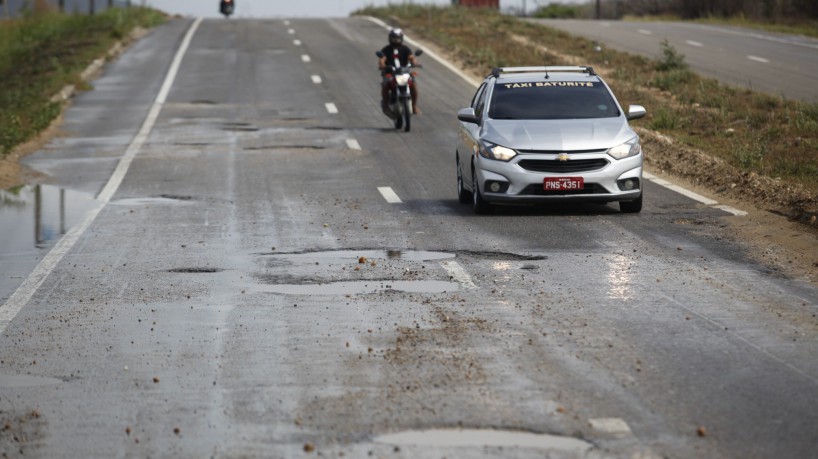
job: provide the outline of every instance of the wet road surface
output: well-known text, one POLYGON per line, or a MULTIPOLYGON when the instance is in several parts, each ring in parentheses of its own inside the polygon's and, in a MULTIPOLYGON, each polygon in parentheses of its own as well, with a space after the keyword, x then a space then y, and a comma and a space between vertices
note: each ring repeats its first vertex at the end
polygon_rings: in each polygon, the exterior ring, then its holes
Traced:
MULTIPOLYGON (((114 193, 2 330, 0 344, 0 451, 8 455, 94 457, 129 456, 324 457, 808 457, 818 445, 817 291, 814 286, 750 261, 748 248, 725 228, 726 219, 739 218, 649 182, 642 214, 622 215, 614 205, 498 209, 493 215, 476 216, 456 200, 454 160, 457 109, 468 104, 474 88, 429 58, 420 77, 422 115, 413 119, 412 133, 395 132, 378 108, 379 83, 374 54, 387 33, 377 24, 357 18, 329 20, 206 20, 199 25, 153 126, 114 193)), ((191 20, 178 19, 152 32, 108 68, 93 90, 78 97, 65 116, 66 135, 27 159, 29 166, 52 175, 55 187, 99 197, 149 112, 191 20)))

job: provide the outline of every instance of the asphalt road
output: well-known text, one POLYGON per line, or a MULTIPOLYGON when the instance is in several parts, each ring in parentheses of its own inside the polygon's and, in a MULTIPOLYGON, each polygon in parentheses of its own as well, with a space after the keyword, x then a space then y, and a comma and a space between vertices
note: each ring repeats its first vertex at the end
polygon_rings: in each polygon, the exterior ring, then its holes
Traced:
POLYGON ((378 108, 379 80, 374 52, 385 40, 385 29, 363 18, 325 20, 205 20, 197 28, 175 74, 173 60, 193 22, 178 18, 155 30, 108 66, 91 91, 77 96, 66 113, 61 136, 27 159, 27 165, 50 175, 55 186, 97 196, 100 206, 66 235, 0 307, 0 454, 31 457, 494 457, 809 457, 818 446, 818 288, 752 261, 747 246, 734 239, 724 224, 732 215, 648 181, 642 214, 621 214, 615 205, 501 209, 489 216, 476 216, 455 199, 456 110, 468 104, 474 88, 430 57, 423 58, 420 108, 411 133, 395 132, 378 108), (176 78, 162 91, 168 71, 176 78))
POLYGON ((611 48, 657 59, 662 59, 662 41, 666 41, 684 56, 691 68, 702 75, 715 78, 732 85, 809 102, 818 102, 818 40, 806 37, 763 32, 743 28, 689 23, 531 19, 530 21, 597 41, 604 48, 611 48))

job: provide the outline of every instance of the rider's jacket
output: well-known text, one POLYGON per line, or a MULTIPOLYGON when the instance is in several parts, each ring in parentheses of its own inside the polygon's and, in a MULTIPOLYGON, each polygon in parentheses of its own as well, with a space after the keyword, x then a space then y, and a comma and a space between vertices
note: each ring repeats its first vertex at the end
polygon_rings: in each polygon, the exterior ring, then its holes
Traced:
POLYGON ((386 58, 386 66, 393 66, 395 58, 395 52, 397 49, 397 55, 400 62, 401 66, 407 66, 409 63, 409 58, 412 54, 412 49, 405 45, 394 46, 390 44, 384 47, 381 51, 386 58))

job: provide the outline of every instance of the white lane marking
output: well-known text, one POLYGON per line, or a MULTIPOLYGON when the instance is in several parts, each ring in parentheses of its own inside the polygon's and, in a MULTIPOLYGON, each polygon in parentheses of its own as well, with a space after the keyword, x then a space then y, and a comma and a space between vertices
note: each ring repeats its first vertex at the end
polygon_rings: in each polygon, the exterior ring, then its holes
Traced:
POLYGON ((310 56, 305 54, 301 56, 302 61, 306 63, 311 62, 311 60, 310 56))
POLYGON ((354 150, 360 150, 362 149, 359 143, 356 139, 346 139, 346 143, 349 149, 354 150))
MULTIPOLYGON (((429 57, 436 61, 450 71, 459 76, 464 80, 476 88, 482 83, 482 80, 478 80, 466 74, 461 70, 457 68, 448 61, 442 58, 432 51, 428 50, 428 47, 424 47, 424 52, 423 56, 429 57)), ((378 18, 370 17, 367 16, 366 19, 390 31, 391 27, 378 18)), ((407 37, 404 38, 405 42, 414 47, 420 47, 421 44, 407 37)))
POLYGON ((470 275, 465 271, 461 265, 455 261, 444 261, 442 264, 443 269, 447 271, 451 277, 465 288, 470 289, 477 288, 471 279, 470 275))
POLYGON ((744 216, 748 215, 748 212, 740 210, 730 206, 726 205, 714 205, 713 207, 724 211, 732 214, 736 216, 744 216))
POLYGON ((325 106, 327 111, 331 114, 335 114, 339 113, 339 111, 337 107, 334 103, 326 103, 325 106))
POLYGON ((703 47, 704 45, 700 42, 689 40, 687 40, 686 43, 691 46, 698 47, 703 47))
POLYGON ((72 228, 44 257, 28 277, 0 309, 0 334, 4 331, 13 319, 28 302, 64 256, 75 244, 92 223, 104 207, 111 199, 123 180, 132 161, 147 139, 156 121, 179 69, 182 60, 188 48, 193 36, 203 19, 198 17, 188 30, 174 58, 159 92, 150 110, 139 131, 132 141, 106 185, 97 197, 101 205, 87 213, 84 220, 78 225, 72 228))
POLYGON ((291 24, 289 20, 285 20, 284 23, 285 26, 289 26, 291 24))
POLYGON ((645 35, 652 35, 652 31, 644 29, 638 29, 638 33, 645 35))
POLYGON ((299 40, 297 39, 293 41, 293 44, 296 46, 301 46, 302 42, 299 40))
POLYGON ((590 426, 595 430, 603 433, 620 436, 631 435, 632 431, 627 423, 623 419, 617 418, 597 418, 595 419, 589 419, 590 426))
POLYGON ((320 76, 318 75, 313 75, 312 74, 311 79, 314 84, 321 84, 322 82, 322 80, 320 76))
POLYGON ((288 34, 295 34, 295 30, 291 28, 292 29, 288 29, 288 34))
POLYGON ((747 55, 747 59, 758 62, 763 63, 768 63, 771 62, 767 59, 760 57, 751 55, 747 55))
POLYGON ((652 174, 643 171, 643 177, 648 180, 656 184, 664 187, 690 198, 709 206, 719 209, 737 216, 745 216, 749 213, 729 206, 720 204, 716 201, 705 197, 667 181, 659 178, 652 174))
POLYGON ((378 187, 378 190, 387 202, 391 204, 398 204, 403 202, 398 195, 389 187, 378 187))

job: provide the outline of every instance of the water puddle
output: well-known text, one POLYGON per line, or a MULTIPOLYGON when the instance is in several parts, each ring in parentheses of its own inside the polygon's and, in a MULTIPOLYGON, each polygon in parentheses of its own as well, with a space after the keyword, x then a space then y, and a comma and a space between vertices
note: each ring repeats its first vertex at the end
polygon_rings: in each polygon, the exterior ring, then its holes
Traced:
POLYGON ((380 250, 339 250, 337 251, 308 252, 284 254, 268 253, 263 255, 272 255, 273 258, 282 258, 294 261, 324 261, 334 259, 343 259, 356 260, 362 257, 366 259, 391 259, 409 261, 421 262, 451 259, 457 256, 453 253, 422 251, 380 250))
POLYGON ((9 190, 0 190, 0 232, 3 236, 0 242, 0 259, 6 254, 15 254, 33 248, 47 248, 61 238, 71 227, 79 222, 87 212, 101 204, 92 195, 49 185, 35 185, 14 188, 9 190))
POLYGON ((262 285, 253 287, 252 290, 256 292, 290 295, 306 295, 310 296, 325 295, 359 295, 390 291, 397 291, 409 293, 438 293, 453 292, 459 290, 459 284, 454 282, 421 280, 417 281, 376 281, 368 280, 366 281, 345 281, 322 284, 308 284, 288 285, 284 284, 276 285, 262 285))
POLYGON ((506 431, 487 429, 437 429, 429 430, 409 431, 378 436, 374 439, 375 443, 403 446, 422 446, 442 448, 487 447, 504 447, 533 448, 571 454, 581 457, 594 446, 577 438, 517 431, 506 431))

